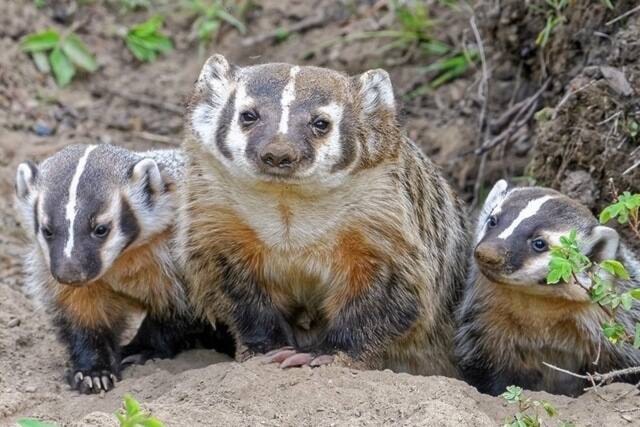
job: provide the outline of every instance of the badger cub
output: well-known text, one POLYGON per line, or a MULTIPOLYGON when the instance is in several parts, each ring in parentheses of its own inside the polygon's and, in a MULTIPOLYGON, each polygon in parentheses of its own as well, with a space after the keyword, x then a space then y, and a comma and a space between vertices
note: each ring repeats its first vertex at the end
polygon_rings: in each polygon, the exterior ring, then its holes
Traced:
POLYGON ((179 221, 179 242, 193 302, 211 320, 227 323, 241 346, 241 358, 285 348, 269 355, 283 367, 337 362, 365 368, 386 368, 423 374, 457 375, 453 360, 454 306, 463 285, 468 246, 464 208, 436 167, 398 129, 392 85, 386 72, 376 69, 353 78, 329 69, 275 63, 237 68, 218 55, 211 57, 203 67, 190 103, 191 133, 186 140, 187 170, 179 221))
POLYGON ((72 368, 68 380, 73 388, 88 393, 111 389, 119 377, 121 357, 119 342, 121 332, 130 314, 140 309, 148 311, 136 338, 123 350, 123 355, 138 361, 151 357, 171 357, 201 331, 205 338, 211 326, 193 320, 186 312, 186 299, 182 281, 173 261, 172 236, 177 206, 175 181, 181 176, 183 161, 181 153, 173 150, 138 153, 108 145, 74 145, 65 148, 37 166, 29 161, 18 166, 16 183, 17 203, 26 230, 31 239, 25 261, 28 289, 51 310, 61 338, 69 351, 72 368))
MULTIPOLYGON (((587 292, 576 283, 547 285, 546 280, 550 258, 549 247, 559 244, 559 238, 575 229, 583 252, 593 260, 617 259, 627 267, 632 280, 617 282, 621 291, 637 287, 640 279, 640 265, 634 254, 622 244, 616 231, 600 224, 587 208, 556 191, 538 187, 509 189, 505 181, 499 181, 491 191, 478 220, 475 239, 475 264, 471 267, 467 289, 459 313, 460 328, 456 337, 456 351, 464 378, 482 392, 496 395, 503 392, 508 385, 515 384, 529 389, 578 396, 586 385, 584 381, 544 366, 543 361, 577 373, 600 372, 640 365, 640 351, 629 345, 613 345, 603 335, 601 325, 605 318, 601 309, 591 302, 587 292)), ((640 308, 636 305, 630 312, 620 311, 618 320, 631 331, 640 319, 640 308)))

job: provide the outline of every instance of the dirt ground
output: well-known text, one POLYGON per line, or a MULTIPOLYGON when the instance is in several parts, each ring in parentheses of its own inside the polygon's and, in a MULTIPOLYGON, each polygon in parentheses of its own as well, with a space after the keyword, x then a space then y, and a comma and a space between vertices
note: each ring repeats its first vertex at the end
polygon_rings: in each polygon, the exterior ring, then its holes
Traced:
MULTIPOLYGON (((121 14, 108 2, 54 1, 39 11, 31 1, 0 0, 0 425, 11 425, 18 417, 31 416, 71 425, 117 425, 114 414, 125 392, 130 392, 167 425, 423 425, 470 426, 499 425, 516 410, 501 399, 483 395, 460 381, 438 377, 419 377, 387 372, 362 372, 330 367, 282 371, 254 360, 239 365, 211 351, 190 351, 172 360, 155 361, 128 369, 115 390, 101 396, 79 396, 63 383, 66 356, 47 317, 23 292, 20 257, 24 242, 13 208, 13 178, 17 165, 25 159, 40 160, 69 143, 112 143, 138 149, 178 146, 181 140, 184 104, 205 57, 199 54, 187 16, 170 15, 165 25, 175 44, 174 51, 150 64, 139 65, 129 54, 116 34, 119 27, 136 23, 150 15, 144 11, 121 14), (52 79, 39 73, 29 58, 20 50, 19 41, 25 34, 53 26, 63 28, 54 18, 81 23, 76 31, 96 54, 101 69, 91 76, 81 76, 66 89, 58 89, 52 79)), ((617 46, 585 48, 585 34, 577 34, 579 41, 558 39, 552 49, 577 49, 563 64, 552 61, 547 69, 517 46, 525 46, 532 30, 518 23, 538 24, 514 2, 481 2, 476 11, 492 75, 487 103, 479 90, 483 75, 479 64, 460 78, 420 97, 406 97, 424 80, 419 61, 393 65, 402 54, 378 55, 379 39, 350 44, 327 43, 344 34, 380 28, 389 18, 384 1, 343 3, 330 1, 266 0, 247 15, 249 34, 245 37, 226 27, 206 53, 219 52, 241 64, 282 61, 331 67, 354 74, 379 65, 389 70, 402 108, 402 120, 407 131, 441 167, 466 200, 471 201, 498 177, 524 177, 532 158, 533 178, 565 190, 573 188, 565 182, 579 170, 588 174, 585 202, 595 209, 606 199, 605 181, 613 175, 600 163, 595 174, 588 158, 554 157, 567 140, 576 141, 575 118, 592 124, 620 111, 625 118, 637 113, 637 97, 616 93, 596 66, 608 64, 625 72, 635 94, 640 90, 637 48, 640 21, 624 22, 605 28, 603 24, 621 11, 604 11, 596 3, 583 27, 605 33, 617 46), (479 147, 484 136, 498 137, 513 120, 501 120, 501 114, 536 92, 550 75, 554 78, 535 105, 557 106, 563 97, 586 78, 596 81, 590 90, 568 100, 554 120, 537 123, 530 117, 496 149, 481 156, 468 153, 479 147), (259 41, 260 36, 313 17, 319 22, 281 42, 259 41), (487 133, 481 132, 479 118, 484 105, 488 115, 487 133), (600 110, 589 107, 589 102, 599 105, 600 110)), ((562 419, 580 426, 640 425, 640 398, 630 385, 615 384, 577 399, 530 393, 555 403, 562 419)), ((444 2, 428 1, 439 23, 438 36, 454 45, 474 43, 469 10, 444 7, 444 2)), ((613 136, 624 151, 607 161, 634 160, 639 142, 620 133, 613 136)), ((637 185, 640 168, 620 181, 620 185, 637 185)), ((596 131, 609 132, 611 128, 604 123, 599 130, 592 126, 591 143, 597 139, 596 131)), ((634 2, 620 2, 616 7, 623 8, 634 2)), ((575 34, 565 31, 561 36, 570 38, 575 34)))

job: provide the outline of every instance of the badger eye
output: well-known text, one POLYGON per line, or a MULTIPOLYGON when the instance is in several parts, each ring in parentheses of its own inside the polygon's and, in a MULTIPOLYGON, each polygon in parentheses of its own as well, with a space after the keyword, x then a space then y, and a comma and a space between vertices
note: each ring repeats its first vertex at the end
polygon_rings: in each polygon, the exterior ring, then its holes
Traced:
POLYGON ((240 120, 242 124, 246 126, 250 125, 254 123, 259 119, 258 115, 255 111, 247 110, 248 111, 243 111, 240 115, 240 120))
POLYGON ((498 219, 495 215, 491 215, 488 220, 488 226, 489 228, 493 228, 497 226, 498 224, 498 219))
POLYGON ((319 133, 323 133, 326 132, 329 127, 329 123, 327 120, 320 118, 313 120, 312 125, 313 129, 319 132, 319 133))
POLYGON ((102 238, 106 237, 109 233, 110 229, 108 225, 102 224, 100 224, 95 227, 93 231, 93 234, 95 237, 102 238))
POLYGON ((53 231, 47 226, 42 226, 41 229, 43 236, 46 240, 51 240, 53 237, 53 231))
POLYGON ((543 252, 547 250, 548 248, 547 242, 544 239, 540 238, 535 238, 531 243, 533 250, 537 252, 543 252))

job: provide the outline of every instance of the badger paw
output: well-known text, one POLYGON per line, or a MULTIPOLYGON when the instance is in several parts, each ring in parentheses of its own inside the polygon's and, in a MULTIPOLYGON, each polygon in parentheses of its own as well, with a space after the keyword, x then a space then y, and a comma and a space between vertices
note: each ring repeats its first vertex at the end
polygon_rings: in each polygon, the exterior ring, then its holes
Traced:
POLYGON ((306 366, 315 367, 332 364, 334 361, 334 356, 327 354, 321 354, 298 352, 294 349, 290 347, 284 347, 270 352, 265 355, 266 358, 265 363, 278 363, 280 368, 284 369, 294 367, 299 367, 306 366))
POLYGON ((68 374, 68 381, 72 389, 77 390, 81 393, 86 394, 91 394, 109 391, 113 389, 118 379, 116 375, 107 369, 100 370, 96 369, 94 370, 82 370, 70 371, 68 374))

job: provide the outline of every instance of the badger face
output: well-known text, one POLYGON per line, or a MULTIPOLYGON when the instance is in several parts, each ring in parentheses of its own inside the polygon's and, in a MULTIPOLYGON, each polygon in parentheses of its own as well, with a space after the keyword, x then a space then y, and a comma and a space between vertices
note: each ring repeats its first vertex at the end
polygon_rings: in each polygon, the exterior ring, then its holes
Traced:
MULTIPOLYGON (((588 299, 588 295, 575 283, 555 285, 548 285, 546 279, 549 269, 551 247, 560 245, 560 237, 568 234, 572 230, 576 230, 577 238, 583 252, 596 261, 616 257, 619 240, 617 233, 608 227, 600 226, 589 210, 571 199, 553 190, 537 187, 508 189, 505 181, 499 181, 487 199, 478 225, 474 255, 477 266, 481 273, 492 281, 504 285, 513 286, 528 292, 568 297, 574 299, 588 299)), ((586 279, 583 284, 589 286, 586 279)))
MULTIPOLYGON (((149 163, 156 164, 147 158, 139 162, 130 170, 121 170, 126 162, 113 156, 104 156, 104 148, 97 146, 71 146, 48 159, 38 168, 32 164, 23 163, 18 168, 16 184, 18 202, 25 218, 30 217, 27 223, 53 279, 61 284, 79 286, 91 283, 106 273, 124 250, 140 239, 142 232, 140 218, 142 214, 140 196, 149 192, 151 187, 149 163), (130 174, 128 182, 121 179, 130 174)), ((151 206, 151 198, 141 203, 151 206)))
POLYGON ((381 109, 395 111, 392 88, 387 74, 382 70, 368 72, 359 77, 351 78, 332 70, 283 64, 267 64, 240 68, 232 66, 221 55, 215 55, 208 60, 202 70, 191 105, 191 123, 193 131, 199 142, 233 175, 251 180, 294 184, 315 183, 327 186, 335 186, 341 184, 362 158, 362 125, 368 116, 381 109))

